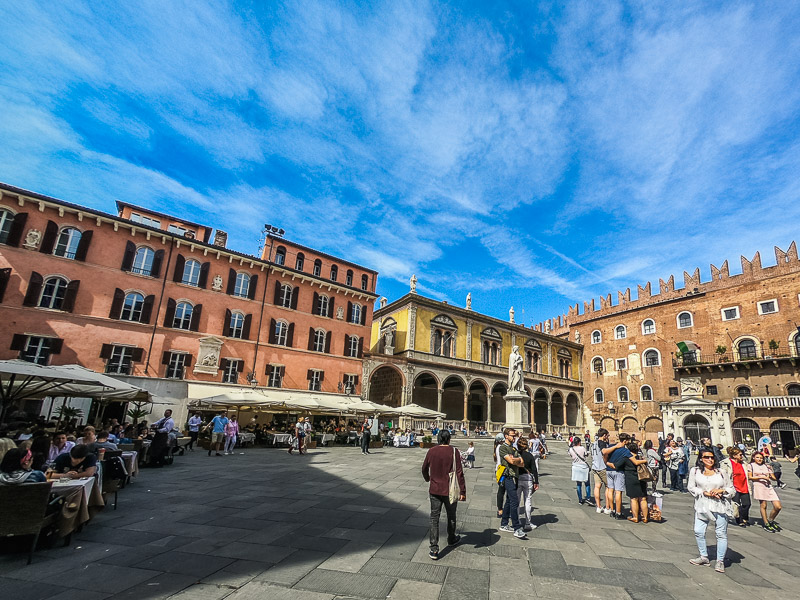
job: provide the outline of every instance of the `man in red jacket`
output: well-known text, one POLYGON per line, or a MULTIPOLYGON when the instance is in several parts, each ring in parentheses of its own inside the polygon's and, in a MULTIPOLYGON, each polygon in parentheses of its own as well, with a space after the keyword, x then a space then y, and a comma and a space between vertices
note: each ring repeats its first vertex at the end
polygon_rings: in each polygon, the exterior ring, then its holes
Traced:
POLYGON ((456 536, 456 517, 457 501, 451 504, 449 500, 449 474, 455 470, 460 492, 459 500, 466 501, 466 486, 461 461, 458 455, 458 450, 450 446, 450 432, 443 429, 439 434, 439 445, 429 449, 422 465, 422 474, 425 481, 430 483, 429 490, 431 506, 430 531, 429 535, 430 543, 429 557, 433 560, 437 560, 439 552, 439 522, 442 505, 444 505, 447 518, 448 545, 456 545, 460 540, 460 536, 456 536))

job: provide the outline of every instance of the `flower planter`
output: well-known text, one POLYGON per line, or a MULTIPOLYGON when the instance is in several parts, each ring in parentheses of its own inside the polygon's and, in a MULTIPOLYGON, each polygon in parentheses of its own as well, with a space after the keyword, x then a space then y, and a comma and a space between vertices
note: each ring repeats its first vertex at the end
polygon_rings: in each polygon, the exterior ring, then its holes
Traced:
POLYGON ((317 441, 309 441, 306 443, 306 447, 309 449, 316 449, 317 447, 317 441))
POLYGON ((421 448, 431 448, 437 446, 437 444, 433 442, 421 442, 420 445, 421 448))
POLYGON ((382 448, 384 444, 383 443, 382 441, 371 441, 369 445, 370 448, 382 448))

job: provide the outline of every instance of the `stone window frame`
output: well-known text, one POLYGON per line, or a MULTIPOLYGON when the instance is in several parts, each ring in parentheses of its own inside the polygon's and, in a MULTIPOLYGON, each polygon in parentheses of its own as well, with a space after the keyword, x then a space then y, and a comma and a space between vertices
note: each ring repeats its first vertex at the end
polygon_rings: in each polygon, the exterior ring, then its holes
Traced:
MULTIPOLYGON (((191 331, 191 323, 193 315, 194 315, 195 303, 187 299, 177 299, 175 305, 175 314, 174 312, 171 328, 184 331, 191 331), (178 318, 178 309, 183 304, 187 304, 192 308, 188 316, 188 321, 186 327, 176 325, 178 318)), ((181 319, 182 321, 187 318, 185 315, 181 319)))
POLYGON ((252 277, 250 273, 245 271, 237 271, 234 283, 234 290, 232 295, 238 298, 248 299, 249 297, 250 286, 252 282, 252 277), (240 283, 240 281, 244 281, 246 277, 246 285, 240 283))
POLYGON ((433 317, 430 321, 430 354, 437 356, 443 356, 451 358, 456 358, 456 342, 458 329, 454 319, 443 313, 433 317), (444 354, 444 347, 446 340, 445 334, 449 334, 450 348, 449 354, 444 354), (441 341, 438 348, 439 352, 437 353, 436 335, 438 331, 441 337, 441 341))
POLYGON ((590 363, 591 372, 594 373, 601 374, 605 372, 605 360, 602 356, 596 355, 591 358, 590 363), (600 362, 600 370, 595 369, 595 363, 598 359, 600 362))
POLYGON ((190 353, 179 351, 170 351, 170 358, 168 364, 166 365, 165 378, 168 379, 173 379, 182 380, 185 378, 186 364, 187 357, 190 353), (178 364, 178 359, 180 359, 180 364, 178 364))
POLYGON ((642 362, 644 366, 649 367, 658 367, 662 366, 662 357, 660 352, 656 347, 652 347, 645 349, 642 353, 642 362), (647 364, 647 354, 650 352, 655 352, 657 357, 657 363, 652 365, 647 364))
POLYGON ((604 397, 605 397, 604 390, 599 387, 594 390, 593 396, 595 405, 596 404, 602 404, 605 402, 604 397), (598 401, 598 392, 600 392, 600 398, 598 401))
POLYGON ((276 248, 274 260, 274 264, 281 266, 285 266, 287 253, 285 246, 281 245, 276 248))
POLYGON ((244 312, 240 310, 233 310, 231 313, 231 317, 228 326, 228 337, 236 339, 243 339, 244 329, 246 320, 246 316, 244 312), (234 320, 236 317, 240 317, 242 322, 234 328, 234 320))
POLYGON ((502 366, 502 353, 503 351, 502 336, 494 327, 486 327, 481 332, 480 337, 481 343, 482 363, 497 366, 502 366), (493 363, 491 354, 493 349, 496 350, 495 358, 497 360, 493 363))
POLYGON ((321 328, 315 328, 314 333, 314 339, 312 347, 312 351, 323 353, 325 352, 326 342, 327 335, 330 333, 321 328))
POLYGON ((737 320, 741 318, 741 308, 737 305, 735 306, 724 307, 720 309, 721 318, 723 322, 728 321, 737 320), (726 317, 726 312, 731 310, 736 310, 735 316, 731 317, 726 317))
POLYGON ((630 394, 629 390, 627 386, 619 386, 617 389, 617 400, 621 403, 626 403, 630 402, 630 394), (625 399, 623 399, 623 395, 622 393, 624 389, 625 395, 624 393, 625 399))
POLYGON ((536 373, 540 372, 541 367, 542 347, 538 340, 531 338, 524 343, 526 371, 536 373))
POLYGON ((36 308, 51 310, 62 311, 68 287, 71 281, 69 277, 59 273, 55 273, 43 277, 39 297, 36 304, 36 308), (64 283, 62 295, 58 303, 58 306, 53 306, 53 300, 56 296, 54 295, 51 297, 50 306, 42 306, 42 303, 48 282, 57 279, 63 281, 64 283))
POLYGON ((181 284, 193 287, 198 287, 202 269, 202 263, 198 260, 194 258, 190 258, 185 260, 180 282, 181 284), (192 268, 191 270, 189 265, 197 265, 196 271, 192 268))
POLYGON ((627 358, 617 358, 619 359, 615 359, 615 369, 616 371, 620 371, 627 370, 628 368, 628 363, 627 358), (622 367, 620 367, 620 361, 623 361, 624 363, 622 367))
POLYGON ((786 384, 785 389, 785 394, 788 396, 796 396, 794 395, 800 396, 800 389, 798 389, 798 394, 791 394, 789 390, 793 387, 791 386, 796 386, 800 388, 800 382, 796 381, 786 384))
POLYGON ((302 272, 304 267, 305 261, 305 257, 304 253, 300 252, 299 252, 296 257, 295 266, 295 270, 300 271, 302 272))
POLYGON ((791 356, 800 357, 800 331, 795 329, 788 337, 788 341, 791 356))
POLYGON ((718 395, 718 386, 716 385, 707 385, 706 388, 706 394, 710 396, 711 395, 718 395))
POLYGON ((222 371, 222 383, 231 384, 238 384, 239 374, 239 368, 238 366, 242 359, 226 359, 225 363, 225 367, 222 371))
POLYGON ((755 335, 746 334, 737 337, 733 342, 732 346, 732 350, 735 360, 754 360, 763 358, 761 342, 755 335), (748 356, 743 358, 739 349, 740 344, 745 341, 751 341, 755 348, 755 356, 748 356))
POLYGON ((55 240, 53 247, 52 255, 58 257, 70 260, 75 260, 79 246, 84 233, 81 229, 73 225, 67 225, 60 228, 55 240), (77 241, 74 241, 74 238, 70 238, 70 243, 74 242, 74 250, 70 251, 71 244, 67 244, 63 254, 57 254, 62 236, 69 231, 77 232, 77 241))
POLYGON ((646 384, 641 386, 639 391, 640 395, 640 400, 644 402, 653 402, 654 397, 652 386, 646 384), (645 389, 648 389, 650 393, 650 399, 645 398, 645 394, 644 393, 645 389))
POLYGON ((694 320, 693 313, 689 311, 680 311, 676 316, 676 324, 678 329, 682 329, 691 328, 694 326, 694 320), (681 325, 681 315, 689 315, 689 325, 681 325))
POLYGON ((641 326, 642 335, 653 335, 657 333, 657 328, 656 323, 654 319, 648 317, 642 321, 641 326), (652 323, 652 331, 645 331, 645 325, 648 321, 652 323))
POLYGON ((565 348, 560 348, 556 355, 559 362, 559 377, 570 379, 572 374, 572 354, 565 348))
POLYGON ((152 266, 155 259, 156 250, 150 246, 145 244, 143 244, 136 247, 133 260, 131 264, 131 267, 129 272, 134 274, 148 277, 152 277, 152 266), (149 251, 150 255, 149 266, 145 261, 146 268, 137 265, 139 261, 140 252, 149 251))
POLYGON ((620 340, 627 339, 627 327, 623 324, 619 324, 614 327, 614 340, 620 340), (621 335, 620 332, 620 327, 621 329, 621 335))
POLYGON ((602 332, 598 329, 597 329, 591 332, 590 339, 591 344, 597 344, 602 343, 602 332), (595 338, 595 334, 597 334, 598 339, 596 341, 595 338))
POLYGON ((104 366, 103 373, 109 374, 126 375, 130 375, 133 369, 133 353, 136 347, 123 344, 113 344, 111 353, 104 366))
POLYGON ((752 397, 752 388, 747 385, 740 385, 735 388, 734 392, 735 392, 737 398, 747 398, 752 397), (742 390, 747 390, 747 395, 742 395, 742 390))
POLYGON ((290 283, 282 282, 279 295, 279 301, 278 306, 285 308, 291 308, 292 302, 292 296, 294 291, 293 287, 290 283))
MULTIPOLYGON (((141 316, 144 308, 144 304, 147 297, 147 294, 143 291, 139 289, 130 289, 124 291, 123 303, 120 309, 119 320, 122 321, 134 323, 141 323, 141 316), (141 305, 138 312, 138 318, 129 318, 127 319, 123 317, 125 313, 128 296, 133 294, 141 295, 141 305)), ((133 309, 131 312, 131 316, 135 315, 133 309)))
POLYGON ((760 301, 757 301, 757 306, 758 314, 762 316, 777 314, 780 312, 779 303, 777 298, 771 298, 773 299, 768 299, 760 301), (763 305, 770 302, 773 302, 775 307, 775 311, 765 312, 763 310, 763 305))

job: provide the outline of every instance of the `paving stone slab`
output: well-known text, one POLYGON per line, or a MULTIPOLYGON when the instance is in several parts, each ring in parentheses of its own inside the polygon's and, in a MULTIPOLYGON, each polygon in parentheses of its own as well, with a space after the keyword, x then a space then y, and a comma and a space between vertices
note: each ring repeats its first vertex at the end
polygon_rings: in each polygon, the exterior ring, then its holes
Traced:
POLYGON ((398 599, 429 600, 438 600, 443 585, 415 580, 398 579, 398 580, 391 592, 389 597, 398 599))
POLYGON ((399 561, 379 558, 372 558, 362 567, 361 572, 366 574, 375 575, 381 575, 401 579, 421 581, 440 584, 444 583, 447 571, 446 567, 437 564, 429 563, 399 561))
POLYGON ((650 549, 653 547, 643 541, 633 533, 627 530, 606 530, 606 532, 615 542, 621 546, 629 548, 650 549))
POLYGON ((255 577, 255 581, 261 581, 291 586, 296 583, 320 564, 329 558, 332 554, 322 552, 303 550, 305 551, 295 553, 255 577))
POLYGON ((247 560, 238 560, 202 579, 200 583, 225 586, 229 588, 237 588, 244 585, 263 572, 270 565, 266 565, 262 562, 247 560))
POLYGON ((212 556, 217 556, 229 558, 258 561, 276 564, 297 550, 294 548, 278 545, 274 545, 258 544, 236 541, 215 549, 207 555, 212 556))
POLYGON ((227 597, 230 600, 331 600, 335 597, 333 593, 320 592, 286 588, 265 582, 253 581, 240 588, 227 597))
POLYGON ((686 574, 674 564, 655 561, 607 556, 599 556, 606 567, 619 570, 631 570, 637 573, 646 573, 652 575, 662 575, 678 577, 686 577, 686 574))
POLYGON ((164 553, 156 557, 147 559, 133 566, 148 569, 156 569, 160 571, 194 576, 199 579, 207 576, 233 563, 234 559, 230 558, 204 555, 201 559, 195 554, 174 551, 164 553))
POLYGON ((396 578, 369 575, 358 573, 349 573, 319 569, 315 569, 296 584, 293 589, 308 590, 322 592, 329 592, 335 595, 349 595, 367 598, 374 598, 381 599, 386 598, 396 583, 396 578))
POLYGON ((489 594, 489 572, 454 567, 450 567, 440 594, 440 600, 463 600, 468 597, 471 600, 476 600, 487 599, 489 594))

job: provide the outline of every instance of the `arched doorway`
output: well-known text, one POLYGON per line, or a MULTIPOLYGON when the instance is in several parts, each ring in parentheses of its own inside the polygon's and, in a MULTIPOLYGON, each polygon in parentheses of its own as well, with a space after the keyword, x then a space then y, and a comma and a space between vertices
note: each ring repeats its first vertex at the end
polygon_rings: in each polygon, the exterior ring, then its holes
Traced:
POLYGON ((704 417, 700 415, 689 415, 684 419, 683 426, 686 439, 690 439, 697 445, 699 445, 702 438, 711 438, 710 426, 708 420, 704 417))
POLYGON ((733 442, 736 444, 743 443, 749 446, 755 446, 760 436, 760 428, 756 422, 751 419, 743 418, 735 420, 732 424, 732 428, 733 442))
POLYGON ((464 412, 464 398, 465 386, 463 381, 458 377, 454 376, 450 376, 443 382, 442 406, 442 410, 445 414, 446 421, 462 421, 464 412))
POLYGON ((470 427, 472 430, 476 426, 484 426, 487 419, 487 410, 488 406, 487 397, 487 386, 483 381, 477 380, 471 383, 469 389, 468 418, 470 422, 470 427))
POLYGON ((657 417, 651 417, 646 420, 644 424, 644 440, 650 440, 654 442, 657 442, 659 436, 663 435, 663 420, 657 417))
POLYGON ((548 398, 547 393, 544 389, 540 388, 534 393, 533 400, 533 420, 537 431, 547 430, 549 424, 548 417, 548 398))
POLYGON ((555 392, 552 397, 551 404, 551 417, 553 426, 564 426, 564 401, 562 396, 559 392, 555 392))
POLYGON ((437 410, 438 398, 438 382, 436 378, 429 373, 421 373, 415 379, 412 392, 412 402, 419 405, 433 410, 437 410))
POLYGON ((636 435, 637 439, 639 439, 639 424, 636 418, 630 416, 623 418, 621 424, 621 431, 627 433, 631 435, 636 435))
POLYGON ((600 423, 600 427, 606 429, 612 436, 616 436, 617 432, 615 419, 611 417, 603 417, 600 423))
POLYGON ((402 374, 395 368, 388 366, 382 366, 374 371, 370 378, 369 393, 368 400, 379 404, 383 404, 394 407, 400 406, 402 398, 403 380, 402 374))
POLYGON ((567 426, 574 427, 579 425, 580 402, 575 394, 572 393, 567 396, 567 426))
POLYGON ((496 383, 492 388, 492 392, 490 418, 492 422, 502 424, 506 422, 505 402, 504 397, 507 392, 507 386, 502 383, 496 383))
POLYGON ((770 426, 770 436, 774 442, 781 442, 781 450, 785 456, 787 451, 791 450, 800 445, 800 426, 796 423, 787 419, 780 419, 773 422, 770 426))

